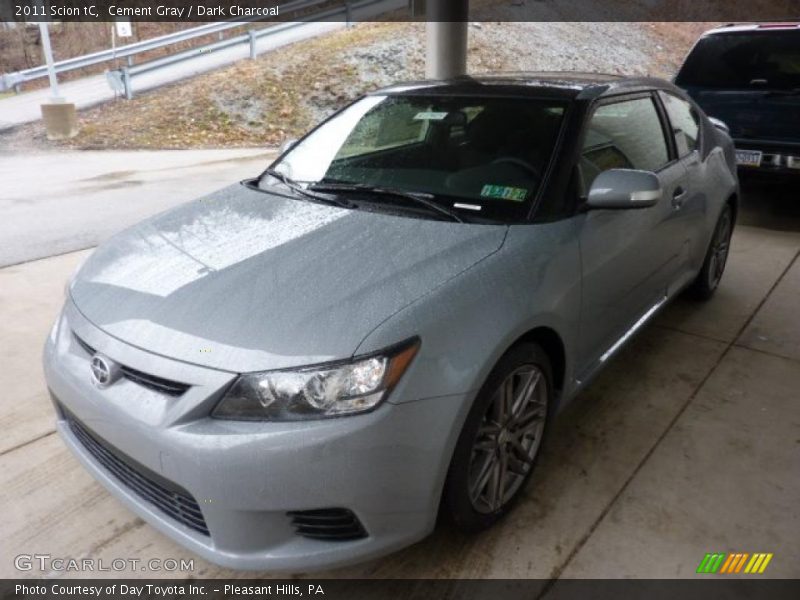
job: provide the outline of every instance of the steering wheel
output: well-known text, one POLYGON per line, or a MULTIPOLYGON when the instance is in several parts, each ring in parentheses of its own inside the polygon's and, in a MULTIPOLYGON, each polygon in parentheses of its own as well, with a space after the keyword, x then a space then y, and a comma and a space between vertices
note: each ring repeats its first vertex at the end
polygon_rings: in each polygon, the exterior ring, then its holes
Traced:
POLYGON ((537 178, 541 178, 537 169, 529 163, 519 158, 510 156, 502 156, 493 160, 491 164, 497 164, 508 163, 528 172, 537 178))

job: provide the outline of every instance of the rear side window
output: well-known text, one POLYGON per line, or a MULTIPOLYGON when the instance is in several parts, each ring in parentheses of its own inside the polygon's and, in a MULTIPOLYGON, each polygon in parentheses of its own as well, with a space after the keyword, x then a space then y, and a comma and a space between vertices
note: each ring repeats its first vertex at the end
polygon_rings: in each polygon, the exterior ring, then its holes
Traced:
POLYGON ((606 170, 617 168, 636 169, 656 172, 670 160, 662 126, 653 99, 648 97, 634 99, 600 106, 593 114, 587 129, 579 165, 582 193, 586 193, 597 175, 606 170))
POLYGON ((688 102, 669 93, 659 92, 668 115, 679 156, 683 157, 699 147, 699 116, 695 108, 688 102))
POLYGON ((687 58, 676 79, 676 83, 681 86, 746 89, 750 88, 765 89, 792 89, 800 87, 800 30, 781 31, 771 30, 762 30, 709 35, 701 39, 687 58))

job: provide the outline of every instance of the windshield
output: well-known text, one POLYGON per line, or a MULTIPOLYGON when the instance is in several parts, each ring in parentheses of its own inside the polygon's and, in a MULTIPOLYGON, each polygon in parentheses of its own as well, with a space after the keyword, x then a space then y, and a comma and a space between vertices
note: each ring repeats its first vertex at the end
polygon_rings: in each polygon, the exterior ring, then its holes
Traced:
POLYGON ((729 88, 790 89, 800 88, 800 30, 784 31, 741 32, 712 35, 701 39, 690 54, 676 79, 676 83, 681 86, 729 88))
MULTIPOLYGON (((311 189, 329 184, 339 184, 339 193, 347 193, 346 184, 357 184, 361 190, 350 189, 350 198, 357 204, 368 196, 370 203, 392 202, 393 207, 418 212, 423 208, 409 198, 386 194, 369 197, 369 187, 420 194, 465 218, 475 217, 512 221, 525 218, 535 197, 553 150, 565 109, 563 103, 537 99, 374 95, 363 98, 326 122, 290 150, 273 168, 278 173, 311 189)), ((260 183, 261 188, 282 183, 280 179, 265 175, 260 183)))

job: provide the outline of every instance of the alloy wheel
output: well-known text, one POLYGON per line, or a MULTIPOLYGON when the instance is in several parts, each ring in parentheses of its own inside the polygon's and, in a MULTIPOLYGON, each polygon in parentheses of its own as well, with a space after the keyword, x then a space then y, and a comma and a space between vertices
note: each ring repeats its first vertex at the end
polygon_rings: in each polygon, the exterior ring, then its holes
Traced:
POLYGON ((531 469, 540 446, 547 416, 548 400, 547 380, 543 372, 534 365, 523 365, 508 375, 494 393, 488 409, 483 418, 474 442, 469 466, 468 485, 469 497, 474 509, 483 514, 497 511, 512 499, 522 485, 531 469))
POLYGON ((713 289, 719 284, 726 265, 730 244, 732 220, 730 210, 725 210, 722 216, 716 231, 712 243, 710 261, 708 272, 708 282, 709 288, 713 289))

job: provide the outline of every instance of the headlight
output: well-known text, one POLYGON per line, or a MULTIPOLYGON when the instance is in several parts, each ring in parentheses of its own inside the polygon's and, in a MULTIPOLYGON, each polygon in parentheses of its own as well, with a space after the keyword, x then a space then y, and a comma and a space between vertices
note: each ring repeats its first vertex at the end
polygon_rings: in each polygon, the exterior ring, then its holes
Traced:
POLYGON ((376 407, 388 395, 404 373, 419 348, 419 340, 415 338, 379 353, 355 358, 351 361, 325 364, 299 369, 242 374, 235 382, 212 412, 212 417, 223 419, 242 420, 293 421, 334 417, 368 411, 376 407))

